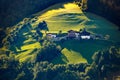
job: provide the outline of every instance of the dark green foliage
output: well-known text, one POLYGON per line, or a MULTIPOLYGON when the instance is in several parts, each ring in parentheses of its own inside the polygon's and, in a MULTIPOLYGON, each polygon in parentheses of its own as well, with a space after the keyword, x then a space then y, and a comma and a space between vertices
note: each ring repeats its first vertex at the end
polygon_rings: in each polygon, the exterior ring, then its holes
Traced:
POLYGON ((8 57, 6 54, 2 54, 1 52, 0 57, 0 80, 14 80, 16 78, 19 71, 19 62, 18 61, 14 59, 14 57, 13 53, 10 53, 8 57))
MULTIPOLYGON (((79 67, 79 63, 77 68, 76 66, 71 64, 72 67, 71 68, 72 68, 74 69, 70 69, 70 66, 71 65, 54 65, 45 61, 43 62, 37 62, 35 66, 34 67, 34 71, 33 69, 34 73, 34 80, 40 80, 38 79, 45 80, 81 80, 79 72, 80 72, 78 68, 79 67)), ((87 64, 83 64, 84 66, 87 64)))
POLYGON ((3 45, 2 43, 1 45, 3 38, 5 38, 6 34, 4 30, 5 29, 1 29, 0 27, 0 47, 4 46, 3 45))
MULTIPOLYGON (((33 76, 34 78, 33 73, 33 68, 34 64, 32 63, 22 63, 20 67, 19 72, 17 75, 16 79, 14 80, 33 80, 33 76)), ((19 62, 19 64, 20 64, 20 63, 19 62)))
MULTIPOLYGON (((111 80, 113 79, 113 74, 117 72, 119 73, 120 71, 120 53, 119 55, 120 50, 119 48, 113 47, 110 48, 103 51, 99 51, 95 53, 93 57, 93 61, 91 65, 87 64, 79 63, 81 64, 61 64, 53 65, 53 64, 48 62, 49 60, 47 60, 52 58, 53 57, 49 57, 50 55, 50 53, 47 54, 47 50, 51 52, 52 51, 48 49, 55 49, 54 52, 57 49, 55 44, 53 43, 43 42, 45 53, 44 51, 40 52, 41 51, 35 50, 41 53, 39 53, 38 52, 37 57, 39 60, 31 62, 21 63, 19 63, 16 59, 15 61, 14 55, 12 52, 8 51, 0 51, 0 80, 104 80, 104 78, 108 78, 106 79, 111 80), (40 58, 40 54, 42 54, 42 56, 46 56, 44 58, 40 58), (52 48, 49 48, 50 47, 52 48), (48 56, 48 59, 47 58, 48 56)), ((54 55, 53 52, 52 54, 54 55)))
POLYGON ((71 64, 67 65, 67 69, 73 71, 75 71, 78 72, 76 71, 81 72, 85 72, 85 68, 89 66, 88 64, 82 63, 80 64, 73 64, 75 65, 71 64))
POLYGON ((120 53, 119 55, 120 49, 115 47, 110 47, 112 48, 103 51, 99 51, 95 53, 93 57, 93 61, 90 68, 88 68, 90 69, 86 71, 86 76, 87 74, 90 78, 90 80, 103 80, 105 77, 109 79, 107 80, 111 80, 113 78, 113 74, 117 72, 120 72, 120 63, 119 65, 120 61, 120 53), (110 75, 112 76, 109 76, 110 75))
MULTIPOLYGON (((53 64, 49 64, 48 62, 37 62, 34 67, 33 69, 34 73, 33 72, 34 76, 34 80, 39 80, 39 79, 43 80, 47 80, 47 71, 48 73, 51 68, 52 70, 53 64)), ((52 74, 52 73, 51 72, 51 74, 52 74)))
POLYGON ((43 44, 41 49, 37 51, 37 56, 36 61, 50 61, 60 54, 60 52, 61 52, 59 48, 57 48, 57 47, 54 43, 45 41, 43 44))
POLYGON ((120 20, 120 5, 117 4, 120 4, 120 0, 88 0, 87 6, 88 4, 88 10, 87 11, 97 14, 104 17, 113 22, 119 26, 120 26, 119 22, 120 20))
POLYGON ((80 6, 81 9, 87 11, 87 12, 91 12, 96 14, 102 16, 111 21, 119 26, 120 26, 119 22, 120 20, 120 0, 87 0, 87 3, 82 4, 84 3, 81 2, 86 0, 75 0, 75 3, 79 6, 80 6))
POLYGON ((41 22, 39 23, 37 28, 41 30, 47 30, 48 32, 48 27, 46 21, 41 22))
POLYGON ((67 71, 61 73, 56 76, 53 80, 82 80, 79 75, 79 73, 72 71, 67 70, 67 71))

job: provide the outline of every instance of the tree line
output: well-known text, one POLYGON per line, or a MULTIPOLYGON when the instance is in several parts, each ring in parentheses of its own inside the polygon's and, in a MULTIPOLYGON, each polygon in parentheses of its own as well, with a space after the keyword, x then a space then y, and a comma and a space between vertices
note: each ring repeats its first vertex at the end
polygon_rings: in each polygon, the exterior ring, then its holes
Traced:
POLYGON ((44 43, 46 46, 40 51, 39 49, 35 54, 37 55, 33 61, 29 62, 21 63, 17 60, 15 58, 15 54, 9 51, 0 51, 1 55, 0 53, 0 80, 104 80, 105 78, 110 80, 113 78, 113 74, 117 72, 120 72, 120 53, 119 55, 120 49, 115 47, 111 47, 108 49, 101 51, 95 52, 92 58, 93 60, 92 64, 85 63, 73 64, 56 64, 50 63, 50 61, 53 57, 53 55, 57 56, 56 54, 59 52, 60 48, 56 48, 55 45, 55 44, 44 43), (49 47, 46 45, 52 46, 51 48, 47 48, 49 47), (54 51, 54 52, 52 51, 53 49, 54 51), (47 52, 45 51, 48 50, 47 52))

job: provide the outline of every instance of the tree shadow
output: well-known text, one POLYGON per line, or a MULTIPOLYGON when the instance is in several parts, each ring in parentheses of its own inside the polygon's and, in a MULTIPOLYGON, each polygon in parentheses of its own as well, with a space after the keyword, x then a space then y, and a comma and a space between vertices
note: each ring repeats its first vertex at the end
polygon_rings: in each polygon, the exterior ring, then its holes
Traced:
POLYGON ((19 51, 17 52, 18 54, 21 53, 28 51, 26 50, 22 50, 24 51, 19 51))
POLYGON ((95 52, 99 50, 102 50, 112 45, 112 43, 111 42, 103 41, 97 40, 99 41, 88 40, 84 40, 86 41, 82 40, 84 41, 72 40, 69 41, 65 41, 64 43, 60 43, 60 42, 56 44, 59 45, 63 48, 61 49, 67 48, 68 50, 72 50, 77 52, 81 54, 83 58, 87 59, 88 63, 92 63, 92 57, 95 52))
MULTIPOLYGON (((61 50, 60 53, 57 54, 54 58, 53 60, 50 61, 54 64, 67 64, 69 61, 65 55, 61 53, 61 50)), ((61 49, 62 50, 62 49, 61 49)))
POLYGON ((54 58, 54 60, 52 60, 52 63, 55 64, 67 64, 69 61, 65 55, 61 53, 59 55, 54 58), (63 59, 64 59, 64 60, 63 61, 63 59))

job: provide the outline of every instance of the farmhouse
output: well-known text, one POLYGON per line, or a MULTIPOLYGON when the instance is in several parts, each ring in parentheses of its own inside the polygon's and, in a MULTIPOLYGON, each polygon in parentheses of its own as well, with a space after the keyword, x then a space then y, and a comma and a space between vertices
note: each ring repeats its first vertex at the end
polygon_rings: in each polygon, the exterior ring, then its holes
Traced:
MULTIPOLYGON (((74 39, 81 40, 79 39, 84 40, 95 39, 99 36, 95 37, 97 36, 94 34, 89 33, 91 32, 86 31, 86 29, 83 29, 83 31, 79 32, 78 31, 70 30, 66 33, 61 34, 51 33, 47 33, 46 37, 47 37, 48 40, 54 41, 58 41, 70 39, 74 39)), ((99 38, 100 39, 101 39, 100 35, 99 38)))
POLYGON ((68 33, 67 37, 72 39, 73 38, 79 38, 79 34, 81 33, 78 32, 73 30, 69 30, 68 33))
POLYGON ((80 38, 83 39, 90 39, 91 37, 91 35, 90 37, 91 33, 87 32, 85 28, 80 34, 80 38))
POLYGON ((67 38, 67 36, 65 34, 61 35, 54 33, 47 33, 46 36, 47 39, 51 41, 61 41, 62 39, 66 40, 67 38))
POLYGON ((53 33, 49 33, 47 34, 46 35, 47 39, 51 41, 59 41, 59 37, 58 39, 57 34, 53 33))
POLYGON ((52 33, 48 33, 47 36, 49 38, 56 38, 57 35, 52 33))

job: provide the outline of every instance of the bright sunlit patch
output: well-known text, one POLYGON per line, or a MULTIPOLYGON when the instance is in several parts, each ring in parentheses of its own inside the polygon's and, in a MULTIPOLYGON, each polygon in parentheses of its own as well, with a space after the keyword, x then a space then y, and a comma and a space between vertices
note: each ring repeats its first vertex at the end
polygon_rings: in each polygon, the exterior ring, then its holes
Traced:
POLYGON ((40 43, 39 42, 35 42, 37 43, 26 45, 21 47, 22 50, 34 49, 35 48, 40 48, 40 43))
POLYGON ((77 52, 72 50, 67 50, 69 49, 65 48, 62 50, 62 54, 66 56, 66 57, 69 62, 69 64, 73 63, 71 64, 78 63, 87 63, 87 60, 84 58, 83 58, 81 54, 77 52))
POLYGON ((82 13, 82 12, 78 5, 77 5, 73 3, 68 3, 63 5, 64 8, 61 8, 50 10, 45 13, 38 18, 40 19, 44 19, 49 18, 53 16, 58 15, 64 13, 82 13))
POLYGON ((80 10, 79 6, 73 3, 67 3, 69 4, 65 4, 64 7, 66 9, 76 10, 80 10))

